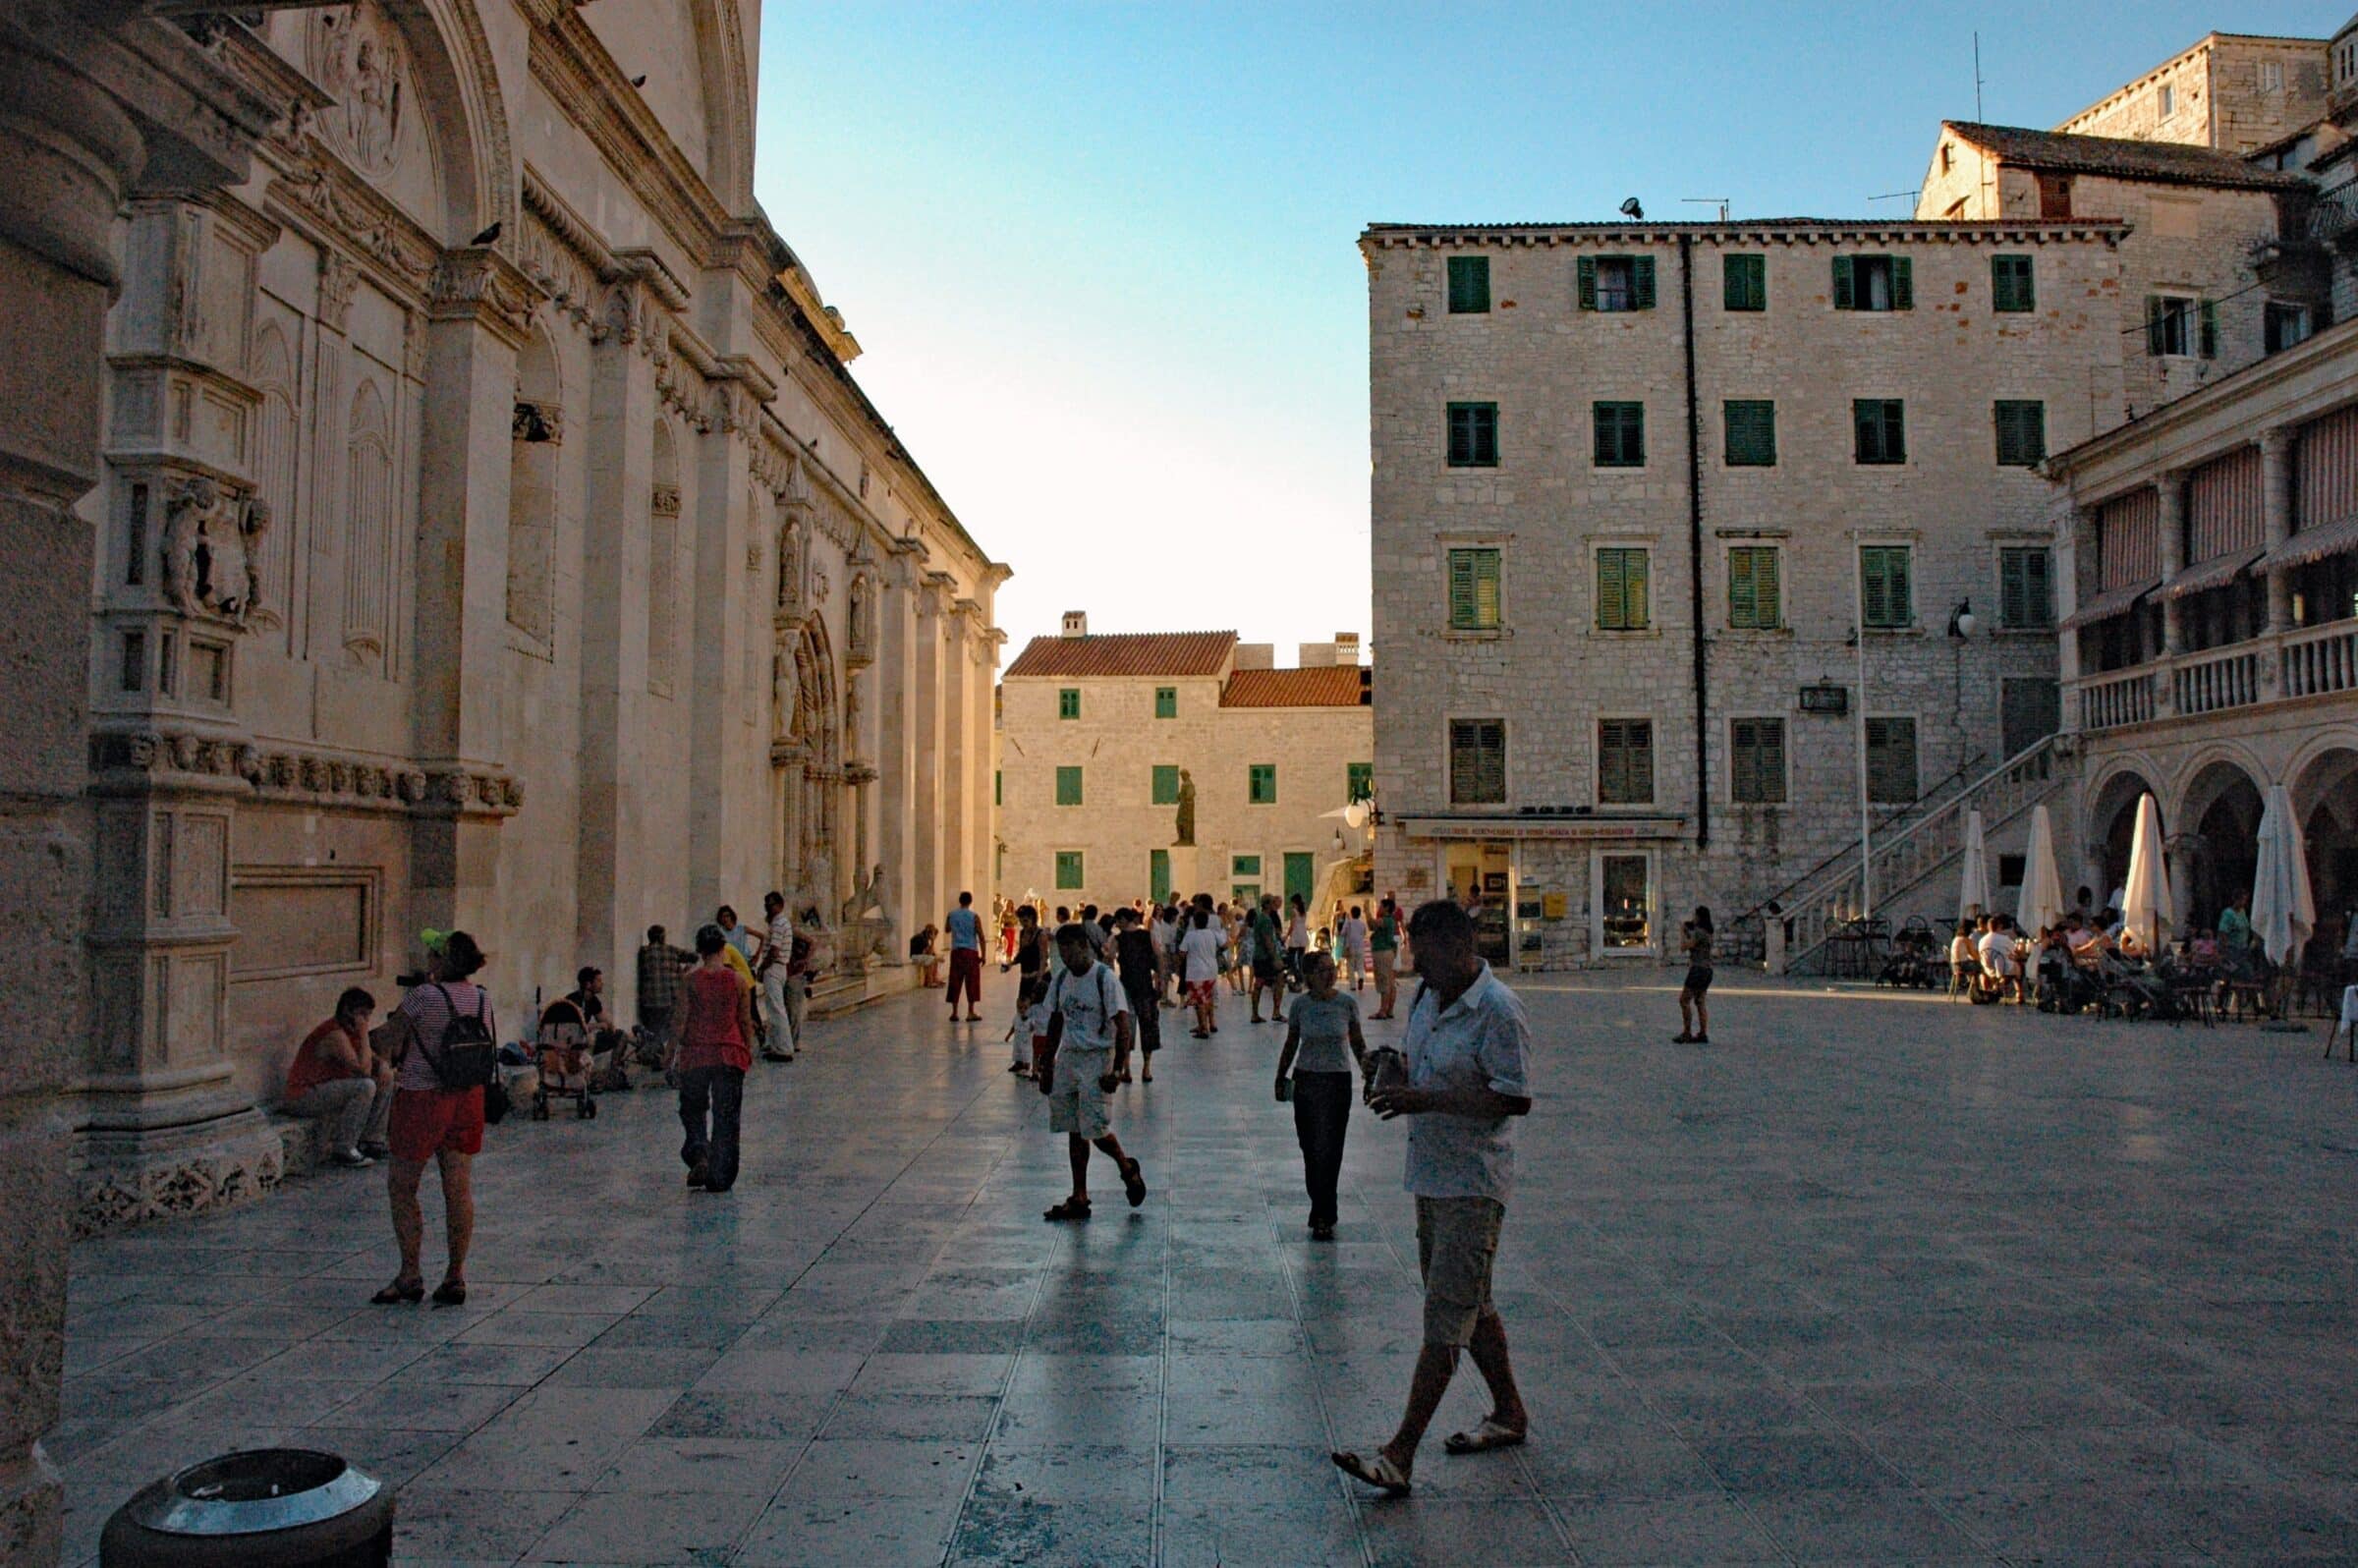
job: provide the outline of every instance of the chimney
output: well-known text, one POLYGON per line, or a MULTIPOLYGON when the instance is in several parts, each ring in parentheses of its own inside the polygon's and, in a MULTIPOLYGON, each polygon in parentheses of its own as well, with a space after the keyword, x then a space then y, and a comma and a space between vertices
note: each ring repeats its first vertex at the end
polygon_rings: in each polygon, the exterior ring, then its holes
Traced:
POLYGON ((1339 632, 1334 635, 1332 646, 1333 650, 1333 662, 1338 665, 1358 665, 1361 661, 1361 637, 1357 632, 1339 632))
POLYGON ((1061 636, 1066 639, 1084 638, 1088 636, 1088 618, 1085 611, 1065 611, 1062 617, 1061 636))

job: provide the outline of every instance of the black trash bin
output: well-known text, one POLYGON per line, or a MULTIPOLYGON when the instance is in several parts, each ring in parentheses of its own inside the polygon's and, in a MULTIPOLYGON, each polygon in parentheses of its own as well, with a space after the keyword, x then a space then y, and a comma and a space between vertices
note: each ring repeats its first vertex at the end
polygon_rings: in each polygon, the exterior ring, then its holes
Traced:
POLYGON ((298 1448, 239 1451, 203 1462, 144 1486, 108 1520, 101 1538, 101 1568, 385 1568, 391 1559, 395 1492, 333 1454, 298 1448))

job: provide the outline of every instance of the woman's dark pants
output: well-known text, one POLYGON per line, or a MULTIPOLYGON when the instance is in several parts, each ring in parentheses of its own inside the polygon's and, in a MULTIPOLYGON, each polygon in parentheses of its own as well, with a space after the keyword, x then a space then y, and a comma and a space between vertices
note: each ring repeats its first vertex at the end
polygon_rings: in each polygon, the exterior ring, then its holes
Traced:
POLYGON ((701 1164, 706 1169, 706 1188, 722 1192, 733 1186, 739 1167, 740 1122, 745 1072, 733 1067, 719 1065, 683 1069, 679 1075, 679 1113, 686 1135, 681 1153, 684 1163, 692 1169, 701 1164))
POLYGON ((1347 1072, 1297 1072, 1293 1076, 1293 1105, 1298 1137, 1304 1159, 1306 1185, 1311 1203, 1310 1223, 1329 1227, 1337 1222, 1337 1190, 1354 1090, 1352 1075, 1347 1072))

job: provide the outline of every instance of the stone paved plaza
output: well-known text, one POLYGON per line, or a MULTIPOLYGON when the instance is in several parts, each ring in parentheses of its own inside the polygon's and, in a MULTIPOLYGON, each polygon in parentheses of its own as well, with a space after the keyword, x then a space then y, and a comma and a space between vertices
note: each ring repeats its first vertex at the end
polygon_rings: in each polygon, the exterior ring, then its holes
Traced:
MULTIPOLYGON (((1483 1412, 1470 1367, 1444 1407, 1407 1501, 1355 1496, 1324 1456, 1388 1434, 1420 1337, 1411 1206, 1399 1188, 1402 1129, 1355 1116, 1338 1242, 1311 1244, 1289 1116, 1268 1090, 1278 1035, 1224 1002, 1225 1030, 1207 1047, 1177 1037, 1155 1085, 1124 1091, 1116 1118, 1154 1189, 1135 1214, 1108 1183, 1088 1226, 1041 1223, 1066 1175, 1039 1094, 1005 1074, 1000 1023, 950 1032, 932 993, 821 1027, 803 1061, 754 1076, 744 1178, 728 1199, 684 1190, 668 1095, 610 1097, 599 1120, 506 1124, 477 1166, 484 1212, 466 1309, 366 1307, 393 1263, 379 1174, 331 1172, 240 1213, 90 1243, 75 1253, 66 1421, 54 1448, 70 1484, 69 1560, 93 1554, 102 1518, 142 1479, 231 1446, 285 1442, 323 1445, 399 1484, 404 1562, 1265 1564, 2351 1560, 2358 1557, 2358 1306, 2352 1298, 2358 1070, 2317 1060, 2320 1036, 2105 1024, 1884 994, 1781 989, 1732 977, 1714 1000, 1716 1046, 1679 1047, 1666 976, 1555 980, 1529 986, 1542 1075, 1500 1262, 1500 1293, 1536 1426, 1524 1451, 1453 1460, 1436 1441, 1483 1412)), ((987 1014, 1003 1019, 1009 981, 991 975, 987 1014)))

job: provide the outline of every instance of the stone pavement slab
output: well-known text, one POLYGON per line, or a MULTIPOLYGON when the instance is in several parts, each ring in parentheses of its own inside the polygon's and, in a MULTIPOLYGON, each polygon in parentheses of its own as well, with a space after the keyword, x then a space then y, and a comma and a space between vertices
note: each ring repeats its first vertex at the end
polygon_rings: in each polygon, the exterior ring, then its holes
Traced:
MULTIPOLYGON (((2358 1561, 2358 1226, 2339 1198, 2358 1169, 2357 1072, 2316 1061, 2314 1038, 2066 1019, 1724 976, 1710 1048, 1675 1046, 1671 979, 1653 971, 1529 980, 1540 1079, 1495 1278, 1535 1426, 1525 1449, 1454 1460, 1436 1442, 1486 1409, 1470 1368, 1450 1392, 1406 1501, 1359 1496, 1324 1455, 1380 1441, 1395 1421, 1421 1334, 1412 1206, 1400 1189, 1402 1128, 1353 1117, 1337 1241, 1312 1244, 1290 1117, 1266 1087, 1281 1036, 1231 1004, 1215 1040, 1173 1038, 1153 1084, 1121 1092, 1115 1121, 1153 1188, 1135 1212, 1100 1162, 1093 1221, 1055 1228, 1038 1219, 1069 1180, 1040 1096, 1005 1072, 999 1025, 948 1027, 921 995, 818 1027, 798 1063, 758 1068, 748 1089, 745 1172, 725 1199, 683 1188, 671 1099, 656 1087, 606 1098, 600 1118, 502 1125, 477 1166, 481 1217, 465 1309, 367 1307, 393 1262, 379 1175, 331 1171, 242 1211, 90 1242, 75 1250, 64 1419, 51 1447, 69 1485, 69 1562, 90 1558, 103 1518, 144 1480, 230 1447, 294 1442, 331 1448, 399 1486, 403 1563, 1088 1564, 2203 1562, 2358 1561)), ((428 1267, 438 1266, 436 1192, 427 1179, 428 1267)))

